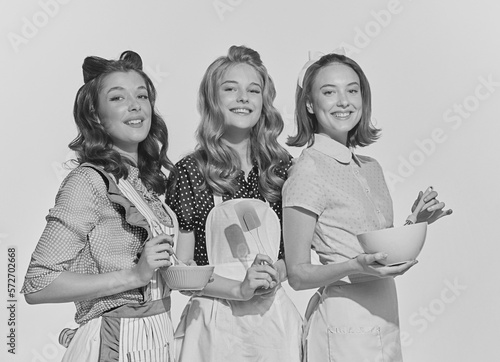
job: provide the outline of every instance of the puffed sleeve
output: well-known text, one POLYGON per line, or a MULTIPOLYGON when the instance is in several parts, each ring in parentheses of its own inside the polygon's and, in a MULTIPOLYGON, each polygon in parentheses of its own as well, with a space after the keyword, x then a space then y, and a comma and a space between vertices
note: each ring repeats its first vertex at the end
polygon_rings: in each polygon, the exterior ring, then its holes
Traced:
POLYGON ((288 158, 285 160, 281 160, 277 167, 276 166, 275 172, 276 176, 280 177, 281 179, 286 180, 288 177, 288 173, 290 168, 292 164, 293 159, 291 155, 287 154, 288 158))
POLYGON ((301 157, 294 162, 288 172, 288 178, 284 184, 282 193, 283 207, 300 207, 310 211, 318 215, 322 213, 326 205, 325 203, 326 199, 324 196, 325 189, 320 177, 314 176, 318 174, 317 166, 313 159, 301 157))
POLYGON ((82 249, 86 247, 88 235, 97 223, 99 219, 99 208, 107 197, 105 183, 95 170, 85 167, 79 167, 71 172, 62 183, 56 197, 55 204, 46 218, 47 223, 44 230, 32 255, 21 293, 31 293, 42 289, 48 285, 64 271, 73 271, 72 267, 78 263, 82 249))
POLYGON ((187 231, 193 231, 195 227, 194 222, 195 222, 196 212, 198 208, 196 195, 203 181, 203 177, 195 161, 192 157, 188 156, 179 161, 176 165, 177 171, 177 177, 174 188, 167 192, 166 201, 177 216, 179 224, 179 229, 187 231))

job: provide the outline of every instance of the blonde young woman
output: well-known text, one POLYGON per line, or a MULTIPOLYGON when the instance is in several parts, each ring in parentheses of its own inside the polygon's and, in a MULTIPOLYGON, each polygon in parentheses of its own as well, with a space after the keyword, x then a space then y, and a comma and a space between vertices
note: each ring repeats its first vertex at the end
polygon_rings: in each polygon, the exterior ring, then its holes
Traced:
POLYGON ((216 59, 208 68, 201 82, 199 93, 199 110, 202 118, 197 131, 198 146, 194 152, 177 163, 177 176, 174 187, 167 200, 178 216, 181 231, 176 253, 182 260, 194 259, 198 265, 211 264, 216 265, 214 280, 197 296, 192 297, 182 316, 176 335, 178 361, 300 361, 301 317, 279 284, 286 276, 281 239, 281 191, 290 163, 290 156, 276 141, 283 127, 282 118, 273 105, 275 94, 274 84, 256 51, 242 46, 231 46, 227 55, 216 59), (236 212, 244 207, 249 208, 260 224, 256 229, 246 228, 236 212))

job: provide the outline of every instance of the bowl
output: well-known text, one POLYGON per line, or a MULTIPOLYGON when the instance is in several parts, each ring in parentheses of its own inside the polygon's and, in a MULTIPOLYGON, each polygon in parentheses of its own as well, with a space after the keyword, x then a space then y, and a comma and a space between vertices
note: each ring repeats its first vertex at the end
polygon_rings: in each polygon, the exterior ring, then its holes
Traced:
POLYGON ((388 255, 386 259, 378 262, 385 265, 393 265, 416 259, 422 249, 426 238, 427 228, 427 223, 423 222, 415 224, 378 230, 364 233, 357 235, 358 240, 364 252, 370 254, 372 253, 383 252, 388 255))
POLYGON ((199 266, 190 266, 174 265, 161 270, 166 283, 169 288, 173 290, 200 290, 204 288, 209 281, 214 271, 214 266, 209 265, 199 266))

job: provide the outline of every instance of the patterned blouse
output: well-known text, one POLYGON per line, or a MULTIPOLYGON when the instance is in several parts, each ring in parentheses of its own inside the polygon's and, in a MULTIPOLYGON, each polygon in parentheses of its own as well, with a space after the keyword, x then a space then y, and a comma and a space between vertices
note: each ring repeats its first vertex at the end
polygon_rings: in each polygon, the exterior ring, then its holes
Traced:
MULTIPOLYGON (((123 196, 112 177, 103 171, 98 171, 91 165, 82 165, 71 172, 62 183, 56 197, 55 206, 49 210, 46 226, 32 256, 21 293, 30 293, 38 291, 47 286, 64 271, 86 274, 97 274, 132 268, 135 264, 144 242, 150 235, 150 228, 145 219, 130 201, 123 196)), ((75 317, 76 322, 80 324, 100 316, 105 312, 130 302, 140 302, 145 300, 145 288, 138 288, 113 295, 75 303, 77 311, 75 317)), ((172 227, 172 220, 163 207, 159 197, 143 185, 138 176, 138 169, 130 166, 128 180, 150 206, 160 221, 167 226, 172 227)))
MULTIPOLYGON (((203 190, 199 187, 203 184, 203 176, 198 167, 194 157, 188 156, 177 162, 178 177, 174 189, 167 193, 166 202, 176 214, 179 222, 179 229, 187 231, 194 231, 195 239, 195 245, 194 260, 199 265, 205 265, 209 264, 206 247, 205 230, 206 220, 211 209, 215 207, 213 197, 212 191, 208 189, 203 190)), ((259 172, 258 168, 255 164, 245 180, 244 172, 242 170, 237 179, 238 187, 237 191, 233 197, 229 195, 223 195, 223 201, 236 198, 254 198, 266 201, 259 191, 258 182, 259 172)), ((291 164, 291 159, 287 164, 277 169, 276 175, 286 181, 288 173, 287 172, 291 164)), ((270 203, 271 208, 275 211, 281 223, 282 217, 281 199, 280 201, 270 203)), ((283 241, 281 238, 280 247, 278 258, 283 258, 283 241)))
MULTIPOLYGON (((391 227, 393 223, 393 213, 392 200, 387 187, 382 170, 378 162, 372 158, 353 154, 350 149, 324 135, 316 134, 314 144, 303 150, 301 155, 290 169, 290 176, 283 188, 283 207, 301 207, 314 213, 318 216, 312 240, 312 249, 317 253, 322 264, 341 262, 354 257, 363 252, 356 235, 364 232, 391 227)), ((372 278, 365 276, 351 275, 343 281, 357 282, 372 278)))

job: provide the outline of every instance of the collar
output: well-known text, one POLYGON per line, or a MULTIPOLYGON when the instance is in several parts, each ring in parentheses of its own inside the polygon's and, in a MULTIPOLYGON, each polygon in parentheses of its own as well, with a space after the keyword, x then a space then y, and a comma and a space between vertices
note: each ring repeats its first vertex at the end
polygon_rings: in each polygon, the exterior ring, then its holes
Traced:
POLYGON ((314 134, 314 143, 310 147, 326 155, 335 159, 339 162, 345 164, 349 164, 352 158, 358 163, 359 163, 358 159, 351 149, 347 147, 325 135, 321 134, 314 134))
MULTIPOLYGON (((258 178, 259 174, 259 170, 258 163, 256 159, 253 159, 252 162, 252 167, 249 172, 248 176, 252 175, 250 174, 255 174, 258 178)), ((244 176, 245 174, 243 170, 239 170, 238 175, 238 177, 242 177, 244 180, 244 176)))

